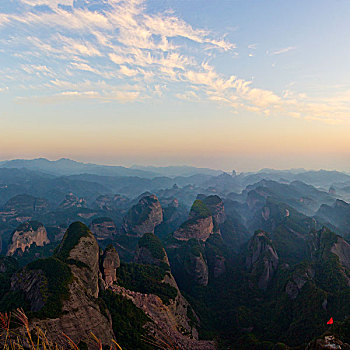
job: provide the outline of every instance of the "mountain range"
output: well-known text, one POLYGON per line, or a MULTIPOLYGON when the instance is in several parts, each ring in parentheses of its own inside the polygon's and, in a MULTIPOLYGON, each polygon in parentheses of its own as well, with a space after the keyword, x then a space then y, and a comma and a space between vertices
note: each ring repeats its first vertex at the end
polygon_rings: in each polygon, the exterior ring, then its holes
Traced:
POLYGON ((80 163, 65 159, 53 162, 44 159, 7 161, 0 163, 0 312, 8 312, 20 307, 26 312, 32 329, 43 329, 54 343, 66 346, 60 334, 64 333, 76 343, 79 349, 94 349, 94 343, 88 333, 93 332, 106 347, 116 340, 123 350, 145 349, 295 349, 349 349, 350 285, 350 175, 334 171, 277 170, 265 169, 255 173, 231 173, 191 167, 142 167, 122 168, 80 163), (330 329, 326 323, 332 317, 336 323, 330 329))

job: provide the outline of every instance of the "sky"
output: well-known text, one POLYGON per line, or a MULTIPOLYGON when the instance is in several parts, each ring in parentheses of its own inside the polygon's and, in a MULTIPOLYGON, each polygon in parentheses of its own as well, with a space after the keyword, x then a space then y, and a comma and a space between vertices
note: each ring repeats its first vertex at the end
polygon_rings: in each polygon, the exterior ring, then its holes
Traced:
POLYGON ((293 168, 350 170, 350 21, 350 1, 346 0, 60 0, 0 0, 0 159, 44 157, 51 159, 67 157, 77 160, 107 164, 129 165, 190 165, 228 170, 249 171, 266 167, 282 169, 293 168))

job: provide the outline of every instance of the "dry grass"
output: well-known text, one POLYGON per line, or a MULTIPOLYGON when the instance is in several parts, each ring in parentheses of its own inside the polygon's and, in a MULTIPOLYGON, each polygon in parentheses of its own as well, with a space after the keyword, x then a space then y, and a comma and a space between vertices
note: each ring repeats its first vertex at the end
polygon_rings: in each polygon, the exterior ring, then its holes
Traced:
MULTIPOLYGON (((18 309, 11 313, 0 313, 0 346, 4 350, 66 350, 68 349, 79 350, 78 345, 66 334, 62 333, 62 342, 60 345, 52 343, 48 338, 45 332, 39 328, 30 329, 28 318, 22 309, 18 309)), ((144 337, 143 341, 158 350, 178 350, 179 348, 173 343, 169 337, 164 337, 164 339, 159 339, 155 340, 144 337)), ((96 350, 103 350, 103 345, 100 339, 91 332, 91 337, 96 343, 96 350)), ((110 350, 123 350, 121 346, 113 339, 109 349, 110 350)))
MULTIPOLYGON (((60 345, 51 343, 44 331, 37 327, 31 330, 29 325, 29 321, 22 309, 18 309, 11 313, 0 313, 0 345, 3 350, 64 350, 68 349, 79 350, 78 345, 70 338, 66 334, 62 333, 62 339, 64 344, 60 345)), ((101 350, 103 349, 102 342, 91 332, 91 337, 96 343, 96 349, 101 350)), ((113 340, 112 339, 113 345, 111 345, 109 350, 123 350, 118 343, 113 340)))

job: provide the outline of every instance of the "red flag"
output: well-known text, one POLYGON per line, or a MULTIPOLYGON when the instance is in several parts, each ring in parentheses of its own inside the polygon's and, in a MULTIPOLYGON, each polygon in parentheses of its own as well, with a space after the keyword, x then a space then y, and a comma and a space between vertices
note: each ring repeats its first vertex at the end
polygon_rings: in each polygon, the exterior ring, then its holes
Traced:
POLYGON ((332 316, 327 323, 327 325, 329 325, 333 324, 333 321, 334 323, 332 316))

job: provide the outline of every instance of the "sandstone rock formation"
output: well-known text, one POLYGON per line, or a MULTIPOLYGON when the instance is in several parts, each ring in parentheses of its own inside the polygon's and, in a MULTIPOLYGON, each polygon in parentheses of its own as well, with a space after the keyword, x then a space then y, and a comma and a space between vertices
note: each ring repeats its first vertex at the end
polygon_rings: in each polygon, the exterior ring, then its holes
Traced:
POLYGON ((257 278, 258 287, 263 290, 267 289, 269 283, 273 277, 277 269, 279 261, 279 258, 275 249, 273 246, 272 242, 266 233, 262 231, 257 231, 254 235, 250 241, 248 245, 248 255, 246 258, 246 266, 249 271, 257 278))
POLYGON ((106 239, 113 238, 113 236, 117 234, 117 228, 114 222, 111 218, 105 217, 100 217, 102 218, 97 218, 92 221, 89 227, 92 233, 93 233, 97 240, 102 240, 106 239))
POLYGON ((203 203, 206 205, 210 212, 213 218, 214 225, 218 226, 224 223, 226 219, 226 215, 224 207, 224 204, 222 200, 219 196, 215 195, 211 195, 203 199, 203 203))
POLYGON ((183 283, 181 287, 187 289, 194 285, 207 286, 209 279, 209 271, 207 263, 205 256, 205 251, 204 247, 200 241, 192 239, 184 243, 179 247, 172 252, 173 256, 171 262, 174 273, 177 279, 183 283))
POLYGON ((214 233, 214 227, 213 218, 211 215, 211 213, 205 204, 200 200, 196 200, 193 204, 189 215, 189 219, 182 224, 179 229, 176 230, 173 235, 175 239, 186 241, 190 239, 197 239, 202 241, 206 241, 209 236, 214 233))
POLYGON ((332 245, 330 252, 338 256, 340 264, 343 266, 349 269, 350 269, 350 244, 341 237, 337 235, 337 241, 332 245))
POLYGON ((156 335, 156 339, 162 339, 168 341, 170 337, 172 343, 180 349, 216 349, 214 342, 198 341, 198 333, 196 326, 199 321, 197 317, 189 304, 182 295, 174 278, 170 271, 169 261, 166 253, 158 237, 153 234, 145 234, 139 241, 137 250, 135 256, 135 260, 138 264, 155 265, 160 267, 166 270, 162 283, 168 284, 176 289, 177 293, 175 299, 170 299, 168 304, 164 303, 161 298, 153 294, 144 294, 130 290, 114 284, 110 287, 114 291, 133 301, 136 306, 144 311, 146 315, 150 317, 153 322, 146 325, 147 329, 153 334, 156 335), (192 314, 192 319, 189 318, 188 314, 192 314))
POLYGON ((113 291, 131 300, 138 308, 142 309, 145 313, 154 322, 149 322, 146 326, 149 331, 154 334, 156 339, 162 339, 167 343, 169 343, 169 339, 178 349, 185 350, 213 350, 217 349, 216 344, 212 341, 206 341, 198 340, 198 336, 188 323, 185 316, 187 312, 188 304, 187 302, 181 305, 177 305, 178 310, 181 306, 184 316, 183 314, 182 321, 179 313, 176 318, 173 311, 174 305, 166 306, 158 296, 151 294, 144 294, 131 291, 119 286, 113 286, 113 291))
POLYGON ((140 237, 146 233, 154 233, 155 227, 160 224, 163 220, 163 213, 162 208, 158 199, 155 195, 145 195, 140 199, 138 203, 131 208, 128 213, 125 217, 123 227, 124 231, 128 234, 135 235, 140 237))
POLYGON ((106 289, 107 288, 112 285, 117 281, 116 272, 116 271, 120 266, 120 261, 119 256, 116 250, 113 246, 114 245, 109 245, 105 250, 101 258, 101 270, 106 289))
POLYGON ((74 208, 87 208, 87 204, 85 199, 81 198, 79 198, 72 193, 68 193, 65 198, 59 206, 58 208, 64 210, 74 208))
POLYGON ((89 349, 95 348, 96 344, 91 336, 91 331, 105 344, 111 344, 114 337, 112 329, 111 320, 108 310, 102 309, 96 302, 99 290, 98 284, 99 268, 99 249, 96 239, 84 224, 77 222, 70 225, 54 257, 42 260, 38 260, 30 264, 18 274, 13 276, 11 290, 20 290, 24 293, 32 311, 37 311, 41 319, 33 319, 30 325, 32 328, 39 327, 46 332, 51 340, 60 344, 67 344, 61 333, 68 335, 77 344, 82 341, 86 343, 89 349))
POLYGON ((47 234, 45 227, 41 223, 33 221, 29 221, 31 222, 26 222, 18 226, 16 230, 12 234, 11 242, 8 248, 7 255, 10 256, 15 254, 18 249, 20 254, 33 245, 39 246, 43 246, 46 244, 50 243, 47 234))

